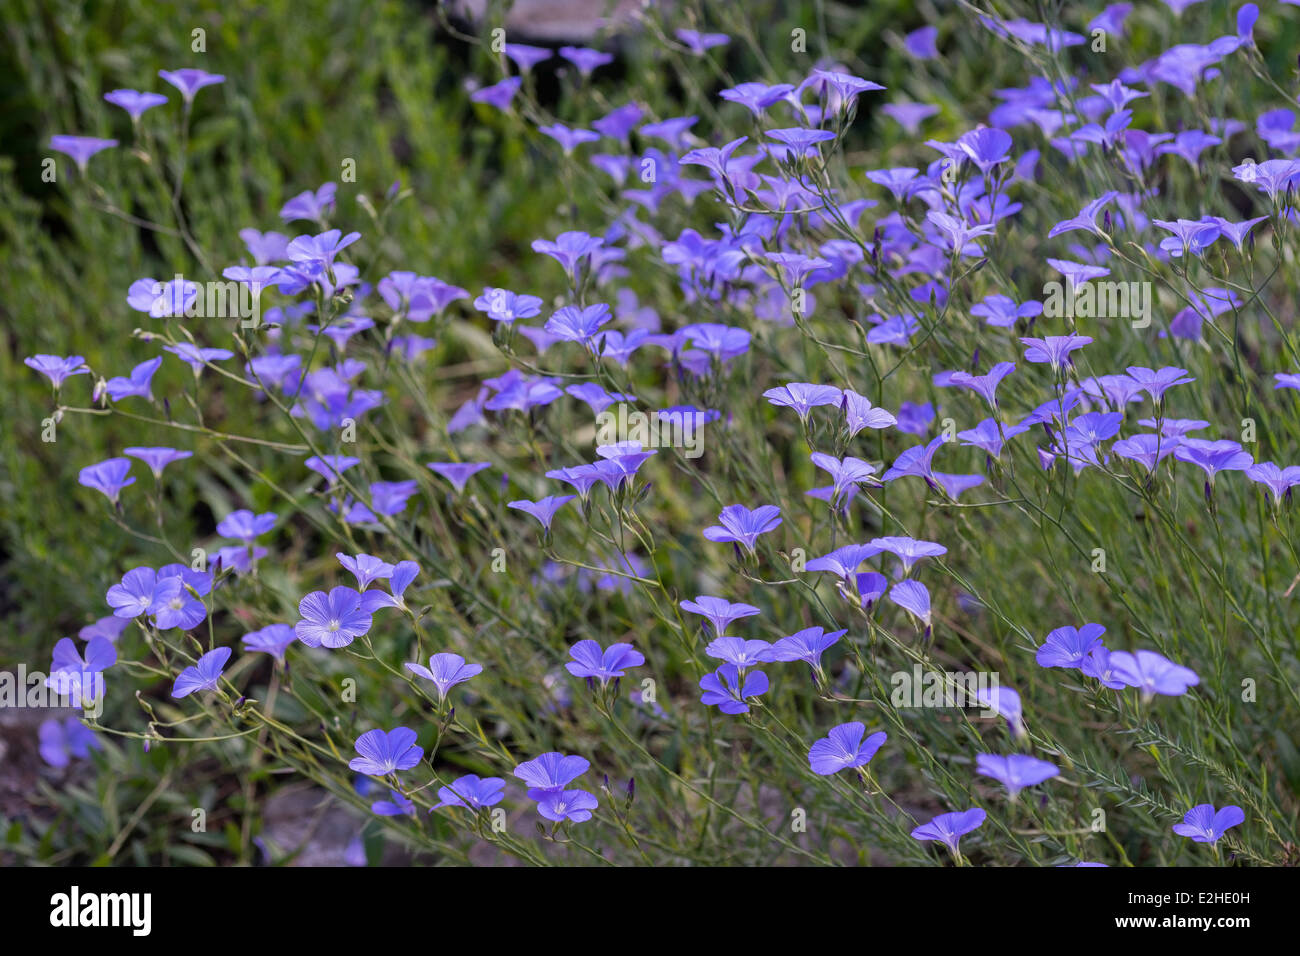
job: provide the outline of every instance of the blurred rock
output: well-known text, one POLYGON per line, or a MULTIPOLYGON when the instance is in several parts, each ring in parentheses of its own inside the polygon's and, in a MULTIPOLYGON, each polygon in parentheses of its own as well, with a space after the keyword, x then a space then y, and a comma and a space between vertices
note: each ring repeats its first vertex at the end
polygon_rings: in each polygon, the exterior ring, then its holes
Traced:
MULTIPOLYGON (((510 42, 581 43, 590 41, 607 23, 617 30, 632 28, 635 13, 642 5, 642 0, 535 0, 515 0, 506 17, 504 25, 510 42)), ((488 0, 448 0, 447 9, 456 17, 476 25, 481 24, 488 7, 488 0)))

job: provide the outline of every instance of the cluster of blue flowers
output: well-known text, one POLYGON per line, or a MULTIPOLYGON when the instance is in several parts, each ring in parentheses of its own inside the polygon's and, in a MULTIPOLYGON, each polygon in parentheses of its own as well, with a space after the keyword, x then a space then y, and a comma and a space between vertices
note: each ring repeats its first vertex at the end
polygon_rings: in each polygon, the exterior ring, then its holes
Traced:
MULTIPOLYGON (((865 355, 900 362, 941 335, 960 280, 985 267, 1038 186, 1042 152, 1016 144, 1037 134, 1069 163, 1104 155, 1129 177, 1131 189, 1106 191, 1046 231, 1047 240, 1068 235, 1070 259, 1044 257, 1044 265, 1078 290, 1127 264, 1176 266, 1207 255, 1246 256, 1262 223, 1294 224, 1300 158, 1237 164, 1231 175, 1267 200, 1252 219, 1147 217, 1162 156, 1200 170, 1203 153, 1244 131, 1240 120, 1205 116, 1206 128, 1163 132, 1133 128, 1132 105, 1165 84, 1191 97, 1233 58, 1253 56, 1256 4, 1242 6, 1233 32, 1203 45, 1183 44, 1088 88, 1069 75, 1002 91, 986 122, 949 142, 926 140, 930 163, 861 171, 878 199, 846 196, 825 174, 865 98, 886 88, 831 66, 813 68, 799 84, 744 82, 720 91, 721 108, 743 110, 756 134, 705 146, 694 115, 653 119, 632 101, 583 127, 536 123, 571 162, 595 145, 607 150, 586 157, 626 204, 601 234, 569 230, 531 245, 559 266, 569 297, 554 309, 532 291, 485 287, 480 296, 432 276, 393 270, 372 285, 351 259, 366 237, 333 227, 339 188, 332 182, 289 199, 279 214, 286 224, 313 223, 302 235, 244 229, 245 261, 221 272, 257 296, 279 294, 240 369, 229 368, 237 353, 171 334, 201 290, 195 283, 141 278, 126 291, 126 306, 165 324, 168 353, 200 374, 213 369, 282 410, 312 447, 300 474, 346 530, 374 531, 387 554, 337 553, 355 583, 303 595, 297 621, 271 622, 244 635, 241 646, 286 668, 295 644, 337 652, 369 638, 377 614, 395 611, 419 623, 407 594, 434 587, 392 532, 412 501, 435 487, 471 507, 493 461, 427 461, 438 485, 371 477, 365 459, 325 449, 329 435, 368 422, 391 400, 378 369, 348 351, 355 337, 382 339, 385 361, 414 366, 437 342, 407 330, 462 310, 486 317, 504 354, 515 358, 521 335, 538 357, 483 381, 447 421, 446 435, 533 423, 553 404, 573 398, 597 415, 618 404, 643 405, 624 375, 631 362, 653 353, 684 403, 654 411, 696 416, 724 436, 733 413, 715 404, 724 383, 778 409, 772 428, 798 427, 807 460, 829 483, 805 491, 832 515, 831 533, 799 571, 829 577, 849 613, 873 630, 890 604, 915 623, 921 649, 940 639, 932 587, 921 580, 949 555, 949 544, 901 533, 910 522, 883 511, 885 489, 905 480, 951 506, 1012 471, 1012 442, 1058 482, 1093 470, 1140 492, 1193 475, 1213 515, 1217 476, 1239 471, 1280 514, 1300 480, 1300 466, 1260 460, 1206 421, 1178 417, 1178 395, 1196 379, 1184 367, 1127 365, 1084 375, 1097 349, 1075 326, 1050 334, 1047 304, 996 291, 966 309, 984 334, 974 357, 948 353, 928 385, 970 395, 979 423, 934 436, 935 405, 905 402, 892 412, 841 380, 760 385, 733 379, 760 334, 818 336, 815 295, 834 302, 846 290, 869 310, 853 322, 865 355), (684 308, 750 318, 749 327, 702 320, 672 330, 619 283, 639 249, 676 276, 684 308), (661 205, 706 201, 724 218, 715 233, 660 234, 655 222, 661 205), (888 515, 900 533, 858 536, 855 511, 888 515), (577 354, 591 374, 544 371, 577 354)), ((834 668, 823 659, 850 631, 811 625, 772 642, 729 633, 762 610, 714 593, 678 603, 704 630, 699 703, 728 716, 755 715, 774 688, 763 665, 803 662, 820 697, 835 700, 834 668)), ((182 564, 132 568, 105 595, 117 621, 135 620, 148 638, 209 623, 216 594, 230 576, 255 573, 279 517, 237 509, 215 526, 222 540, 201 571, 182 564)), ((596 513, 626 514, 654 491, 647 473, 660 450, 632 440, 596 445, 594 459, 535 461, 537 474, 499 474, 526 491, 503 504, 540 524, 540 548, 554 559, 552 535, 566 521, 589 524, 596 513)), ((1099 623, 1053 629, 1035 650, 1040 667, 1076 670, 1107 690, 1138 689, 1142 700, 1187 694, 1202 678, 1154 649, 1108 649, 1099 623)), ((1001 783, 1011 799, 1070 770, 1030 729, 1019 692, 1000 686, 978 701, 1004 719, 1017 753, 971 753, 973 774, 1001 783)), ((690 533, 726 548, 738 576, 778 565, 782 506, 726 495, 715 523, 690 533)), ((546 822, 582 824, 601 809, 596 794, 574 785, 592 766, 585 757, 550 750, 510 768, 546 822)), ((419 790, 398 777, 426 762, 415 727, 362 732, 350 770, 384 780, 390 793, 372 806, 378 816, 413 817, 419 790)), ((655 634, 629 642, 576 641, 564 666, 606 706, 629 671, 646 666, 655 634)), ((869 786, 868 766, 890 738, 853 719, 804 744, 813 777, 853 771, 869 786)), ((81 470, 80 481, 120 511, 140 460, 161 488, 165 469, 194 453, 166 447, 135 447, 81 470)), ((409 680, 449 726, 452 689, 479 676, 485 668, 450 649, 403 664, 409 680)), ((1160 333, 1168 343, 1201 342, 1217 317, 1246 305, 1237 289, 1202 288, 1160 333)), ((233 649, 210 640, 174 674, 173 698, 221 690, 233 649)), ((516 73, 473 93, 474 102, 510 114, 528 76, 553 50, 506 43, 516 73)), ((979 17, 990 37, 1052 52, 1087 42, 1082 34, 1026 21, 979 17)), ((83 654, 67 637, 56 645, 52 673, 99 673, 116 663, 120 630, 90 637, 83 654)), ((92 403, 151 402, 161 354, 116 377, 95 376, 92 403)), ((439 808, 487 811, 505 798, 506 779, 467 774, 438 787, 439 808)), ((989 811, 975 806, 941 813, 910 831, 915 840, 940 842, 960 859, 959 839, 985 824, 989 811)), ((1240 807, 1200 804, 1173 831, 1212 844, 1246 818, 1240 807)), ((644 583, 655 570, 632 550, 622 549, 616 567, 578 564, 588 583, 610 591, 644 583)), ((77 724, 42 727, 42 753, 56 766, 96 745, 77 724)), ((26 360, 59 393, 90 370, 81 356, 36 355, 26 360)), ((1300 152, 1291 110, 1261 115, 1258 135, 1281 154, 1300 152)), ((117 141, 58 135, 51 144, 80 167, 117 141)), ((139 123, 166 96, 120 89, 104 97, 139 123)), ((917 136, 939 107, 898 101, 881 111, 917 136)), ((224 77, 182 69, 161 74, 189 102, 224 77)), ((731 42, 726 35, 679 30, 674 40, 698 58, 731 42)), ((558 52, 585 79, 611 59, 603 52, 568 46, 558 52)), ((905 38, 906 53, 920 62, 939 56, 930 27, 905 38)), ((1130 5, 1115 4, 1088 26, 1121 35, 1130 5)), ((1300 390, 1300 372, 1274 370, 1275 388, 1300 390)))

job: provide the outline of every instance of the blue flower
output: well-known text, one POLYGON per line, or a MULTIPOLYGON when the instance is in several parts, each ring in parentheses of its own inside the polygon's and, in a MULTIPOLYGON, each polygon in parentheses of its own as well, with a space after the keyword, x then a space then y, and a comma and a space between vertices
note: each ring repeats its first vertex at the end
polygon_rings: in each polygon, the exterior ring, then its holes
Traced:
POLYGON ((468 663, 458 654, 447 652, 432 654, 427 667, 416 663, 409 662, 404 665, 409 671, 433 683, 437 690, 440 698, 445 698, 453 686, 466 682, 483 671, 482 665, 468 663))
POLYGON ((826 736, 813 744, 808 755, 812 771, 818 775, 829 776, 845 769, 862 767, 870 761, 887 739, 887 733, 880 731, 872 734, 864 739, 865 727, 861 722, 853 721, 833 727, 826 736))
POLYGON ((762 671, 749 671, 742 686, 737 665, 728 663, 721 666, 714 673, 705 675, 698 684, 705 693, 701 697, 701 702, 708 706, 717 706, 721 712, 731 715, 747 713, 750 708, 746 700, 763 695, 769 688, 769 680, 762 671))
POLYGON ((976 769, 978 773, 995 778, 1006 787, 1010 796, 1014 799, 1022 789, 1032 786, 1059 775, 1059 769, 1052 763, 1026 755, 1017 754, 1006 756, 987 754, 978 754, 976 761, 976 769))
POLYGON ((412 769, 420 763, 424 750, 415 744, 417 737, 415 730, 400 726, 390 731, 374 729, 360 735, 355 743, 355 749, 361 756, 349 761, 349 768, 357 772, 377 776, 384 776, 398 771, 412 769))
POLYGON ((950 812, 937 815, 927 823, 918 826, 911 831, 911 837, 921 841, 939 841, 945 844, 953 854, 957 854, 960 837, 982 826, 986 818, 986 812, 979 808, 972 808, 965 811, 950 812))
POLYGON ((440 802, 430 810, 451 806, 457 806, 478 810, 494 805, 503 799, 505 783, 503 778, 497 777, 481 778, 474 774, 470 774, 459 777, 448 786, 439 787, 438 793, 440 802))
POLYGON ((758 536, 774 529, 781 524, 780 509, 774 505, 761 506, 752 510, 739 503, 724 508, 719 515, 720 526, 709 526, 703 530, 703 536, 710 541, 719 542, 735 542, 744 546, 749 553, 753 554, 758 536))
POLYGON ((1217 812, 1212 804, 1202 804, 1194 807, 1187 812, 1182 823, 1173 825, 1172 829, 1178 834, 1189 838, 1195 842, 1214 844, 1225 834, 1227 830, 1244 822, 1245 816, 1242 808, 1230 804, 1217 812))
POLYGON ((174 698, 182 698, 197 691, 209 691, 217 689, 224 667, 232 652, 229 647, 219 647, 202 655, 194 666, 185 667, 175 680, 171 693, 174 698))
POLYGON ((371 809, 377 816, 413 816, 416 811, 414 802, 395 790, 389 790, 389 800, 380 800, 372 803, 371 809))
POLYGON ((624 677, 626 669, 643 665, 646 659, 628 643, 616 643, 603 650, 595 640, 581 640, 569 648, 573 660, 565 665, 567 670, 575 676, 598 680, 603 684, 612 679, 624 677))

